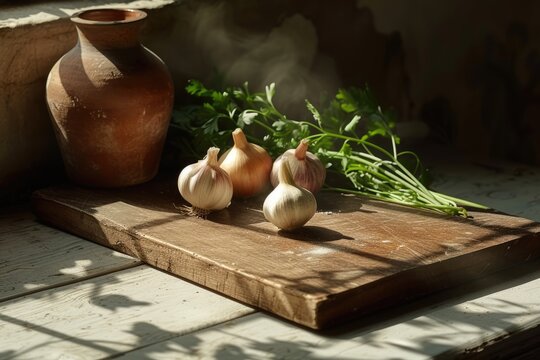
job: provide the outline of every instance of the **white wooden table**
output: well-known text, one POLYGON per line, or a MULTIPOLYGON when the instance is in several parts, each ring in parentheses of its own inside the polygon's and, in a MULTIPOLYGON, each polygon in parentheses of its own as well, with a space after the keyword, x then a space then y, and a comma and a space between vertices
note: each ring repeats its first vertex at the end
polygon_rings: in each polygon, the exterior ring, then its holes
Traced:
MULTIPOLYGON (((155 269, 127 256, 41 224, 24 207, 20 209, 4 209, 0 216, 0 359, 86 359, 109 358, 148 359, 416 359, 473 355, 492 359, 494 354, 524 358, 534 358, 539 344, 536 336, 540 327, 540 268, 537 263, 493 276, 475 284, 432 296, 399 308, 388 310, 325 333, 313 332, 264 313, 155 269)), ((448 164, 443 171, 435 169, 435 189, 489 205, 503 211, 540 221, 540 169, 513 166, 469 166, 448 164)))

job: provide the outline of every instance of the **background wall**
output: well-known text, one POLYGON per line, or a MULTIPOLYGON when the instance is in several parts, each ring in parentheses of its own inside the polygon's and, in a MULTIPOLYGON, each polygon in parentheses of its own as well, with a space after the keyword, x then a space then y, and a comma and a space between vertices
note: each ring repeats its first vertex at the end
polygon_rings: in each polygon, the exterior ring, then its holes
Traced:
MULTIPOLYGON (((332 94, 340 86, 369 84, 383 105, 394 108, 399 113, 401 129, 412 130, 412 134, 454 148, 478 158, 493 157, 540 164, 540 144, 535 140, 540 134, 540 60, 538 51, 540 44, 540 3, 530 0, 473 1, 383 0, 347 0, 328 2, 273 0, 184 0, 150 12, 143 42, 165 60, 174 76, 178 103, 189 102, 182 90, 188 79, 195 78, 211 83, 220 82, 238 84, 248 81, 254 89, 270 82, 278 83, 279 104, 285 112, 300 115, 304 97, 316 101, 324 93, 332 94)), ((62 168, 44 101, 45 78, 52 64, 76 42, 73 24, 57 11, 40 11, 51 20, 38 25, 22 24, 0 27, 0 195, 12 194, 53 181, 62 168)), ((135 1, 129 4, 144 8, 148 3, 135 1)), ((71 2, 57 2, 59 8, 71 2)))
POLYGON ((380 0, 359 0, 357 5, 369 7, 373 13, 377 29, 382 32, 399 31, 403 40, 404 50, 407 56, 407 70, 412 80, 410 90, 414 101, 416 117, 429 123, 435 136, 467 152, 478 156, 504 158, 536 164, 540 164, 540 145, 537 139, 540 134, 540 24, 537 20, 540 15, 540 3, 534 0, 504 1, 477 0, 433 1, 416 0, 402 1, 380 0))

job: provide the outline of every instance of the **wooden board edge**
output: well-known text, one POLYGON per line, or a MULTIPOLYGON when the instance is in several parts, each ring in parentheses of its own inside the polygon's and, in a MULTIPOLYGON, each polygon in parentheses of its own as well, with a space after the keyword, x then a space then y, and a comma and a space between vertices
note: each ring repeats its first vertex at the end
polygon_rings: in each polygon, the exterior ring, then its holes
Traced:
POLYGON ((156 241, 149 237, 142 237, 108 219, 102 218, 98 219, 91 213, 70 206, 37 191, 32 196, 32 209, 35 215, 42 221, 67 232, 134 257, 149 265, 186 279, 198 285, 217 292, 222 295, 251 306, 256 307, 294 322, 313 329, 318 329, 317 316, 316 312, 320 304, 326 297, 317 297, 301 296, 284 288, 273 287, 254 277, 232 271, 216 263, 182 250, 167 246, 160 241, 156 241), (181 257, 180 261, 174 261, 161 255, 167 251, 181 257), (80 226, 73 226, 77 222, 84 225, 80 226))
POLYGON ((360 289, 353 289, 330 297, 322 303, 317 311, 318 316, 316 320, 317 327, 321 329, 341 324, 351 319, 357 319, 364 315, 418 299, 424 296, 466 285, 468 281, 464 278, 481 285, 482 279, 515 267, 540 260, 540 233, 534 233, 529 235, 442 261, 407 270, 401 272, 374 282, 360 289), (362 311, 356 310, 352 304, 362 304, 362 311), (388 286, 390 282, 401 286, 388 286), (427 288, 426 284, 437 284, 427 288), (382 303, 379 299, 386 299, 382 303))

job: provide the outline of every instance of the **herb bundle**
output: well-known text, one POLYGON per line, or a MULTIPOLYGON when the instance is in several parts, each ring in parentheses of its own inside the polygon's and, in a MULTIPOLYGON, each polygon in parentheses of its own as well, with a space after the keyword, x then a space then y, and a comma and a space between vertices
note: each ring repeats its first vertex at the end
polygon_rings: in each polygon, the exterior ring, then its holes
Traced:
POLYGON ((337 181, 328 180, 325 189, 366 196, 371 198, 452 215, 468 216, 464 206, 480 208, 486 207, 429 190, 425 184, 425 171, 417 155, 410 151, 398 151, 399 138, 394 131, 395 124, 391 113, 381 108, 368 88, 340 89, 333 99, 320 110, 306 99, 306 107, 312 117, 311 121, 290 119, 276 108, 273 101, 276 89, 274 84, 266 86, 265 92, 250 92, 247 83, 241 87, 232 87, 221 91, 207 88, 199 81, 190 81, 186 89, 189 94, 199 99, 201 104, 186 106, 175 110, 171 126, 184 135, 173 138, 173 144, 182 151, 200 157, 210 147, 228 148, 233 129, 242 128, 249 141, 262 146, 275 158, 287 150, 296 147, 303 138, 310 142, 310 150, 320 158, 337 181), (335 186, 344 182, 339 179, 348 179, 347 185, 335 186), (387 146, 381 145, 381 139, 386 141, 387 146))

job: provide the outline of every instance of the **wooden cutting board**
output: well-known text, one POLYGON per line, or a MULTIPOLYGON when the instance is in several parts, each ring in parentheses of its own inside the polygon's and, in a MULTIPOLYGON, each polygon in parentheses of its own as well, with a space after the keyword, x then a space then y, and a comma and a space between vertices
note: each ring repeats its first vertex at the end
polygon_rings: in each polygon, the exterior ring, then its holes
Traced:
POLYGON ((540 223, 503 214, 471 212, 468 219, 439 215, 361 198, 330 193, 317 195, 319 211, 305 227, 294 233, 281 232, 265 220, 261 210, 264 198, 234 201, 228 209, 211 214, 207 219, 185 216, 176 208, 184 204, 177 191, 175 179, 161 179, 144 185, 120 190, 100 190, 66 186, 45 189, 34 193, 33 208, 40 219, 66 231, 133 256, 149 264, 241 301, 311 328, 323 328, 366 313, 445 288, 465 283, 516 264, 537 259, 540 254, 540 223))

